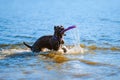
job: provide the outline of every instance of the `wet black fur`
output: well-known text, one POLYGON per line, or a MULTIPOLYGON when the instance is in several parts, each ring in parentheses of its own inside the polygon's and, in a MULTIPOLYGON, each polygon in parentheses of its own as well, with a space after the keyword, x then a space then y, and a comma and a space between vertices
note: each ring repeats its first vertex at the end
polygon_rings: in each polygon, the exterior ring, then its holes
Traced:
MULTIPOLYGON (((64 33, 61 33, 61 31, 65 29, 64 28, 63 26, 54 26, 54 35, 49 35, 40 37, 32 46, 29 45, 24 42, 22 43, 25 45, 30 48, 33 52, 38 52, 42 51, 43 48, 47 48, 48 49, 58 51, 61 47, 62 49, 62 46, 64 43, 63 39, 64 33)), ((67 51, 64 47, 63 50, 65 53, 67 51)))

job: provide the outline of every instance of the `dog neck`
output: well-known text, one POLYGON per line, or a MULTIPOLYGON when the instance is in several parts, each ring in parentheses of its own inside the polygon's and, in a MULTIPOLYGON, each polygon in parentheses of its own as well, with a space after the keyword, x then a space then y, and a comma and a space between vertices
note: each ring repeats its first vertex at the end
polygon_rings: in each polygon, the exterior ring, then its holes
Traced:
POLYGON ((55 35, 53 35, 53 40, 60 41, 63 39, 59 37, 58 37, 55 35))
POLYGON ((55 36, 53 36, 54 41, 55 40, 57 40, 59 39, 55 36))
POLYGON ((59 40, 59 39, 55 34, 53 37, 54 40, 59 40))

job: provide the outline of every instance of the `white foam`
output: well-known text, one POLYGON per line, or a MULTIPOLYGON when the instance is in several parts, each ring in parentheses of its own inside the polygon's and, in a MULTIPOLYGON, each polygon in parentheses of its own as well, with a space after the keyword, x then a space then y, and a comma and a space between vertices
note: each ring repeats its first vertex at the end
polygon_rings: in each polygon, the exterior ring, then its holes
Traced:
POLYGON ((0 52, 4 54, 11 54, 24 52, 30 52, 30 50, 26 49, 2 49, 0 52))
POLYGON ((79 27, 77 27, 77 28, 70 31, 71 32, 70 35, 71 39, 72 37, 72 42, 74 47, 70 49, 69 48, 67 53, 70 54, 82 54, 86 51, 84 49, 80 47, 80 34, 79 27))
POLYGON ((74 46, 73 48, 69 49, 68 48, 67 54, 84 54, 84 49, 79 46, 74 46))

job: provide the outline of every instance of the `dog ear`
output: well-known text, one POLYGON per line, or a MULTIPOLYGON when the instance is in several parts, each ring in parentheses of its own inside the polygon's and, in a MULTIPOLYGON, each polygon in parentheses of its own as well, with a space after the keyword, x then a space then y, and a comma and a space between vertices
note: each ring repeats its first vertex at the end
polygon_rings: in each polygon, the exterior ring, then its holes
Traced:
POLYGON ((57 26, 54 26, 54 30, 56 30, 57 26))
POLYGON ((63 35, 66 36, 66 34, 63 35))

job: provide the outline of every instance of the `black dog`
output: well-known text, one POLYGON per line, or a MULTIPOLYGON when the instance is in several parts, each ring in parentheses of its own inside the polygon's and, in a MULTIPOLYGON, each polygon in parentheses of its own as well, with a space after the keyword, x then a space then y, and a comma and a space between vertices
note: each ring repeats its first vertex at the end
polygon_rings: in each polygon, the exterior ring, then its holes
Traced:
POLYGON ((24 42, 23 41, 24 45, 25 45, 30 48, 33 52, 39 52, 43 50, 41 49, 47 48, 48 49, 58 51, 61 47, 65 53, 67 50, 67 49, 62 47, 63 43, 64 45, 63 36, 66 34, 62 33, 61 33, 64 29, 64 27, 62 26, 54 26, 54 35, 43 36, 38 39, 32 46, 30 46, 24 42))

